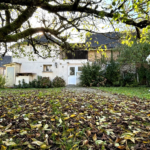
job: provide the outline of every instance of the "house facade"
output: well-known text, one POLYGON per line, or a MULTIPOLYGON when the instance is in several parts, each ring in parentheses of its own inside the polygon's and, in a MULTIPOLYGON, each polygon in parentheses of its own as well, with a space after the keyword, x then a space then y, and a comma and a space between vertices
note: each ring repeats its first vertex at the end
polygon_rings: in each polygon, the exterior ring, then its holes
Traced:
POLYGON ((0 60, 0 75, 4 75, 2 76, 6 75, 6 67, 2 65, 7 64, 12 62, 12 57, 10 56, 3 56, 5 57, 1 57, 0 60))
MULTIPOLYGON (((13 58, 12 59, 11 63, 5 64, 6 69, 7 86, 11 87, 15 84, 17 85, 24 79, 26 83, 28 83, 33 80, 40 76, 45 77, 49 77, 51 81, 52 80, 57 76, 58 76, 64 79, 66 83, 66 85, 76 85, 80 83, 79 77, 82 69, 82 65, 88 62, 94 62, 95 60, 95 55, 97 59, 98 58, 102 57, 102 53, 101 52, 97 52, 96 47, 97 47, 103 44, 113 45, 113 46, 108 46, 108 49, 106 51, 106 55, 108 55, 108 59, 110 57, 112 53, 111 49, 115 47, 114 44, 109 44, 115 40, 108 40, 108 37, 104 36, 103 34, 99 35, 94 34, 96 35, 92 35, 92 40, 88 38, 86 39, 86 43, 91 42, 91 48, 87 50, 81 50, 75 51, 75 53, 74 54, 70 53, 64 53, 60 55, 55 56, 56 52, 56 51, 60 51, 60 49, 54 48, 51 54, 54 57, 45 59, 39 57, 35 54, 33 54, 35 58, 35 61, 29 60, 28 57, 13 58), (99 43, 95 45, 95 40, 99 43)), ((33 50, 32 46, 28 46, 26 45, 24 49, 27 51, 31 51, 33 50)), ((117 57, 117 53, 112 57, 117 57)))
MULTIPOLYGON (((37 79, 38 76, 47 77, 49 77, 51 81, 52 80, 57 76, 58 76, 64 79, 66 83, 66 85, 71 84, 75 85, 79 84, 79 77, 81 72, 81 68, 83 64, 87 62, 87 58, 85 57, 80 57, 78 60, 78 57, 69 59, 64 59, 60 56, 58 56, 51 58, 44 59, 39 57, 35 54, 34 55, 35 61, 29 60, 28 57, 12 58, 12 62, 4 65, 6 67, 6 71, 7 77, 6 75, 7 81, 7 82, 6 86, 11 87, 15 84, 16 85, 18 85, 20 81, 22 82, 23 78, 27 84, 28 83, 33 80, 36 79, 37 79)), ((32 49, 32 47, 30 46, 26 46, 25 48, 27 51, 32 49)))

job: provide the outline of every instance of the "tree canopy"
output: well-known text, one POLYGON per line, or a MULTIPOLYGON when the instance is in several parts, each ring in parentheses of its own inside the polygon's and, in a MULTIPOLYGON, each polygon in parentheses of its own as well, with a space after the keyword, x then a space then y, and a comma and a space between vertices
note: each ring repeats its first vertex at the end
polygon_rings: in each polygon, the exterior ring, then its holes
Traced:
POLYGON ((118 48, 120 51, 120 55, 118 59, 119 62, 124 64, 137 63, 147 63, 146 60, 146 59, 150 53, 150 33, 141 32, 141 36, 143 37, 142 40, 137 40, 133 39, 132 42, 133 42, 131 46, 130 46, 124 41, 123 41, 125 44, 119 47, 116 47, 116 51, 118 48))
MULTIPOLYGON (((106 30, 108 23, 115 32, 120 24, 129 26, 137 32, 136 37, 140 39, 141 37, 140 30, 144 28, 149 29, 150 27, 150 0, 87 0, 1 0, 0 5, 0 34, 1 54, 4 55, 10 50, 9 47, 11 43, 23 41, 28 41, 30 45, 32 45, 34 49, 34 53, 40 55, 35 45, 42 45, 38 39, 34 38, 37 34, 42 32, 49 41, 51 41, 61 47, 64 51, 67 49, 72 49, 72 46, 68 43, 68 39, 71 38, 75 31, 81 33, 81 37, 84 30, 89 33, 99 33, 106 30), (54 40, 50 37, 54 37, 58 40, 54 40)), ((51 49, 47 46, 47 50, 51 51, 51 49)))

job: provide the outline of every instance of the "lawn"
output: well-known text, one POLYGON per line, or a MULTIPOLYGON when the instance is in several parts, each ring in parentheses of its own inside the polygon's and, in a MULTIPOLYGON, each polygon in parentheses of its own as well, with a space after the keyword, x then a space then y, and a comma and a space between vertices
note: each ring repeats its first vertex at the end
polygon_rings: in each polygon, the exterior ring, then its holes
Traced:
POLYGON ((150 99, 150 87, 99 87, 95 89, 99 89, 103 91, 109 92, 115 94, 113 93, 122 94, 128 96, 135 97, 135 96, 140 98, 143 99, 150 99))
POLYGON ((44 90, 38 89, 32 89, 30 90, 2 90, 0 94, 0 144, 1 150, 12 149, 22 150, 29 149, 40 149, 63 150, 87 150, 98 150, 100 149, 104 150, 133 149, 141 150, 150 148, 150 100, 142 100, 137 98, 133 98, 120 95, 118 100, 91 93, 82 93, 77 95, 73 92, 65 91, 61 91, 61 89, 50 89, 44 90))

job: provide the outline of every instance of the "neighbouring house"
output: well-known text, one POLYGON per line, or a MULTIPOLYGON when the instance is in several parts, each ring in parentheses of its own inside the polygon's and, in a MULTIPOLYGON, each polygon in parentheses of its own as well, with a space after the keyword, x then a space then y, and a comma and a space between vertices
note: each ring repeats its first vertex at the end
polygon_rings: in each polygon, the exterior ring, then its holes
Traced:
POLYGON ((11 63, 12 59, 12 57, 10 56, 3 56, 5 57, 1 57, 0 60, 0 75, 4 75, 2 76, 6 75, 6 67, 3 65, 11 63))
MULTIPOLYGON (((104 45, 105 44, 107 45, 107 49, 105 49, 106 55, 110 58, 112 53, 112 49, 118 44, 119 44, 119 40, 117 39, 116 41, 116 33, 106 33, 106 37, 105 34, 95 34, 90 37, 91 38, 86 38, 86 43, 91 42, 90 50, 86 50, 85 46, 82 50, 78 50, 73 54, 68 52, 55 56, 56 52, 58 52, 61 50, 57 47, 53 47, 55 48, 51 51, 52 58, 43 59, 34 54, 36 61, 29 60, 28 57, 21 56, 20 58, 12 58, 12 62, 7 64, 5 64, 7 75, 9 71, 9 76, 7 76, 9 82, 7 82, 7 86, 13 86, 14 84, 18 85, 20 80, 21 82, 23 78, 27 84, 28 83, 33 80, 40 76, 45 77, 49 77, 51 81, 52 80, 57 76, 62 77, 65 81, 67 85, 76 85, 80 83, 79 79, 83 64, 89 61, 92 62, 95 60, 95 54, 97 58, 103 57, 102 56, 102 54, 97 52, 96 47, 98 47, 104 45), (95 41, 97 41, 96 45, 95 41)), ((29 45, 24 45, 24 49, 27 51, 33 51, 33 47, 29 45)), ((43 42, 47 42, 47 39, 43 36, 40 38, 43 42)), ((119 53, 120 52, 114 52, 112 56, 116 58, 119 53)))
POLYGON ((119 51, 118 50, 114 50, 114 48, 118 46, 119 44, 120 46, 120 38, 119 33, 111 32, 107 33, 97 34, 90 35, 92 36, 86 38, 86 44, 90 46, 89 47, 90 51, 88 51, 88 60, 94 62, 96 58, 97 59, 100 59, 105 56, 106 56, 107 61, 108 59, 109 61, 112 56, 114 60, 116 60, 119 54, 119 51), (98 47, 99 49, 101 47, 103 50, 102 52, 100 49, 98 51, 98 47))

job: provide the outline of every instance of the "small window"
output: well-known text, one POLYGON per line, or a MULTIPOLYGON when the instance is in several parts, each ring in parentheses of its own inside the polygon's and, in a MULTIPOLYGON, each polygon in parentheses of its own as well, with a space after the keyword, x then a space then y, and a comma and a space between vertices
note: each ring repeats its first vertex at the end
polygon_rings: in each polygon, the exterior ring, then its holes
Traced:
POLYGON ((44 65, 43 67, 43 71, 46 72, 52 72, 52 65, 44 65))
POLYGON ((82 67, 78 67, 78 71, 82 71, 82 67))
POLYGON ((75 67, 70 67, 70 75, 75 75, 75 67))

